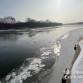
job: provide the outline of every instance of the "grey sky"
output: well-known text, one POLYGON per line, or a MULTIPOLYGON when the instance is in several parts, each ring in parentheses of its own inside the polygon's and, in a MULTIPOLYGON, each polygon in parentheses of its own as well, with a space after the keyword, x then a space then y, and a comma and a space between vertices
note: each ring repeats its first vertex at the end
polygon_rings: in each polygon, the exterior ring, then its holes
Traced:
POLYGON ((0 18, 2 18, 6 16, 12 16, 16 18, 17 20, 26 21, 24 20, 28 17, 35 19, 40 20, 50 19, 52 21, 60 22, 64 23, 73 22, 83 21, 83 0, 0 0, 0 18))

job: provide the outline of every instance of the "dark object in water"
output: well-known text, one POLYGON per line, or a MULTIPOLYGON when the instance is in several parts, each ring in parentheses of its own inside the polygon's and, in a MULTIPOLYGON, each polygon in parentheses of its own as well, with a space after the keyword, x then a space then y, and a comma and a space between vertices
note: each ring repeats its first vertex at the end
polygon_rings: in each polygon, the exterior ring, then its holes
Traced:
POLYGON ((62 78, 62 83, 66 83, 69 79, 70 75, 70 69, 66 68, 64 74, 62 78))
POLYGON ((64 75, 62 79, 62 83, 66 83, 65 74, 64 75))
POLYGON ((66 83, 66 80, 64 79, 62 79, 62 83, 66 83))
POLYGON ((77 46, 75 44, 74 49, 75 51, 77 47, 77 46))

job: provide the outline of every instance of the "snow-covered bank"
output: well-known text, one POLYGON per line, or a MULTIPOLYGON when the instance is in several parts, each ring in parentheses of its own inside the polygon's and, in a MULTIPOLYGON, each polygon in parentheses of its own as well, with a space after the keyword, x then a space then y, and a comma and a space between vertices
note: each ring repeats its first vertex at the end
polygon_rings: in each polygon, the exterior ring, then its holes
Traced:
POLYGON ((61 41, 60 42, 61 46, 60 55, 58 59, 58 62, 54 65, 54 69, 53 74, 51 78, 48 83, 56 83, 54 82, 59 83, 61 83, 61 79, 62 79, 65 68, 71 68, 71 65, 74 55, 75 52, 74 49, 75 44, 78 44, 80 36, 81 37, 83 37, 83 29, 78 29, 74 30, 70 32, 66 35, 68 35, 67 39, 66 36, 62 37, 61 41), (70 33, 70 37, 69 35, 70 33))
POLYGON ((83 41, 82 39, 79 43, 81 50, 80 55, 79 53, 78 57, 75 62, 73 68, 72 66, 71 77, 71 83, 83 83, 83 41))

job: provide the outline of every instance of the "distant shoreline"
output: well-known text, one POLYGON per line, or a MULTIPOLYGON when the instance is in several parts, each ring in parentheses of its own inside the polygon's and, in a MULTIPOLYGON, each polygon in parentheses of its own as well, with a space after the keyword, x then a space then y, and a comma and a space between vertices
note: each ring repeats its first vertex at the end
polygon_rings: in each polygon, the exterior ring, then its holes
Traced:
POLYGON ((20 22, 18 23, 0 23, 0 30, 4 30, 13 29, 21 29, 30 28, 34 28, 37 27, 35 28, 42 27, 47 27, 58 26, 62 26, 64 24, 60 23, 52 22, 45 23, 47 22, 20 22))

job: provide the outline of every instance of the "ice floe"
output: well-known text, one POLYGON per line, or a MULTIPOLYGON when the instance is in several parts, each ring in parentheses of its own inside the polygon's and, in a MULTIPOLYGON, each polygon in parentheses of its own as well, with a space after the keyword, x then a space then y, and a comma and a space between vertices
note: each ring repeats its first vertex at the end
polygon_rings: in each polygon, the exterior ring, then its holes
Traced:
MULTIPOLYGON (((28 77, 31 77, 33 74, 37 74, 42 68, 46 66, 44 64, 42 64, 42 59, 36 58, 33 59, 33 61, 30 63, 30 65, 27 67, 27 66, 26 67, 23 67, 23 65, 20 67, 20 69, 19 69, 19 74, 18 71, 17 72, 12 72, 12 73, 10 73, 9 75, 7 75, 4 82, 8 82, 8 83, 23 83, 23 80, 26 80, 28 77), (20 69, 22 69, 21 71, 20 69), (17 73, 18 73, 18 74, 17 73)), ((2 82, 3 82, 3 81, 2 82)))

